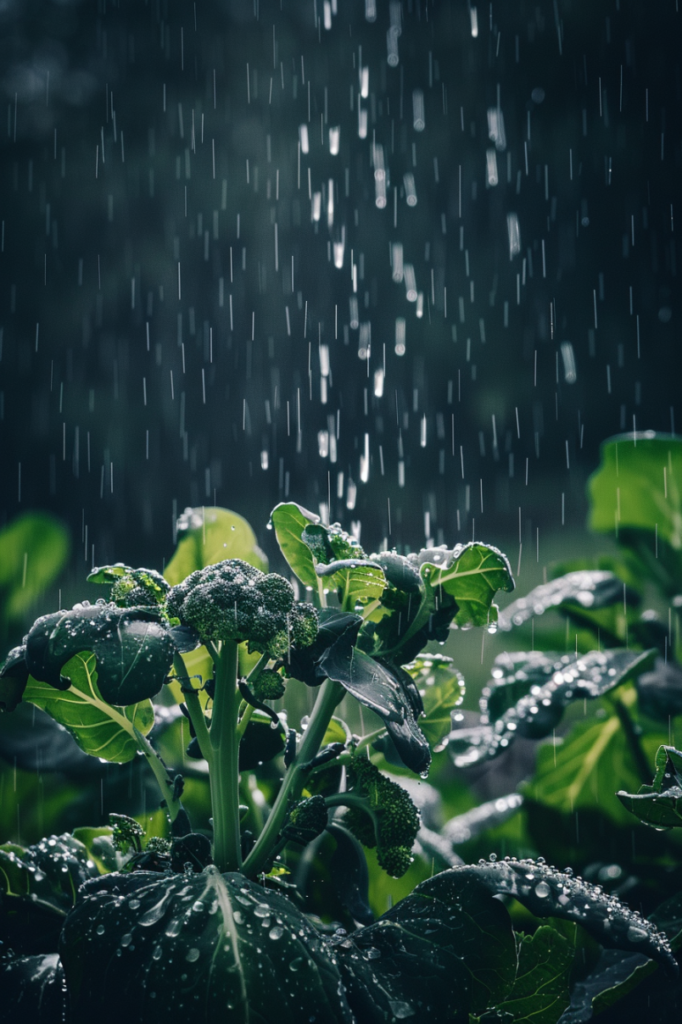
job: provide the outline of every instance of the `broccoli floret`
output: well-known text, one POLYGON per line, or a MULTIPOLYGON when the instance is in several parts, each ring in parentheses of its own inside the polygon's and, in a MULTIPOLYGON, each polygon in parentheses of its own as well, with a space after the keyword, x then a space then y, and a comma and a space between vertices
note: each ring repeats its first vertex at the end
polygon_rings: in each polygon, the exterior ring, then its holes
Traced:
POLYGON ((143 605, 154 605, 163 603, 170 588, 166 580, 156 570, 140 569, 134 569, 117 580, 112 587, 110 598, 114 603, 121 607, 133 607, 143 605))
POLYGON ((150 838, 147 842, 145 848, 145 852, 150 853, 157 853, 163 855, 170 854, 172 844, 169 840, 164 838, 155 836, 150 838))
POLYGON ((196 629, 203 641, 248 641, 249 650, 268 654, 274 658, 285 657, 292 643, 304 647, 313 643, 317 634, 317 614, 312 606, 296 603, 292 586, 278 574, 265 574, 240 559, 224 561, 194 572, 181 583, 171 589, 167 601, 168 615, 196 629))
POLYGON ((274 700, 278 700, 284 695, 285 689, 285 684, 283 679, 279 672, 271 669, 267 669, 262 671, 256 680, 249 685, 253 694, 259 701, 274 700))
POLYGON ((291 811, 286 825, 283 830, 283 836, 302 845, 306 845, 322 834, 328 823, 328 814, 324 796, 316 795, 298 803, 291 811))
POLYGON ((141 841, 145 834, 143 827, 134 819, 125 815, 110 813, 109 818, 109 823, 113 831, 112 839, 115 849, 126 854, 131 848, 135 853, 139 853, 143 850, 141 841))
POLYGON ((353 805, 346 810, 344 821, 348 828, 363 845, 372 848, 376 847, 378 862, 387 873, 394 877, 400 877, 408 870, 412 859, 411 852, 420 824, 419 813, 406 790, 383 774, 364 756, 353 757, 348 770, 352 796, 361 798, 365 807, 353 805))

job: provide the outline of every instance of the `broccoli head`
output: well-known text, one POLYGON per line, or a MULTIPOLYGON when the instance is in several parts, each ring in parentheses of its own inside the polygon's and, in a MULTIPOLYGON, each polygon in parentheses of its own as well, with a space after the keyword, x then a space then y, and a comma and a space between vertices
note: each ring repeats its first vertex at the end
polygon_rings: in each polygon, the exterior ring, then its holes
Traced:
POLYGON ((320 795, 315 795, 296 804, 291 811, 287 822, 283 830, 283 836, 302 845, 306 845, 322 834, 328 823, 328 813, 324 797, 320 795))
POLYGON ((232 559, 196 571, 170 590, 167 601, 167 611, 170 617, 196 629, 203 641, 248 641, 249 649, 278 658, 285 656, 292 644, 301 647, 310 646, 316 638, 318 629, 317 614, 312 606, 296 602, 293 589, 286 579, 276 574, 266 574, 241 560, 232 559))
POLYGON ((393 877, 400 877, 406 872, 412 860, 411 852, 420 824, 419 813, 406 790, 383 774, 364 756, 353 757, 348 770, 351 794, 361 798, 365 806, 351 806, 345 811, 344 822, 356 838, 367 847, 376 848, 378 861, 381 867, 393 877))
POLYGON ((274 700, 280 699, 285 694, 285 684, 283 679, 279 672, 271 669, 264 669, 255 681, 250 684, 252 693, 259 701, 274 700))
POLYGON ((112 584, 110 600, 120 607, 154 606, 164 604, 170 585, 158 571, 142 568, 135 569, 121 563, 93 569, 88 578, 88 582, 112 584))

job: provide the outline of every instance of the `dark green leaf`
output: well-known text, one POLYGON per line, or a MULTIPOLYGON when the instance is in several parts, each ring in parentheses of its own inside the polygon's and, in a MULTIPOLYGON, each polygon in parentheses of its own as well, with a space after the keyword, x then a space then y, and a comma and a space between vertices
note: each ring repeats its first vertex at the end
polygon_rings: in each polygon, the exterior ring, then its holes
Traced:
POLYGON ((303 541, 302 536, 307 527, 320 524, 320 517, 291 502, 277 505, 271 515, 271 521, 280 549, 291 569, 305 586, 314 590, 318 590, 318 578, 315 572, 315 564, 311 548, 303 541))
POLYGON ((579 924, 605 947, 641 953, 661 964, 667 972, 673 975, 677 974, 677 966, 666 937, 650 922, 620 902, 614 894, 607 893, 571 873, 561 872, 541 861, 510 859, 512 860, 482 862, 446 871, 416 888, 415 893, 432 883, 446 888, 451 882, 451 877, 472 877, 492 894, 512 896, 537 917, 555 917, 579 924))
POLYGON ((413 679, 423 700, 424 715, 419 722, 420 728, 435 751, 441 749, 441 742, 452 730, 452 712, 464 699, 465 688, 464 679, 460 672, 453 666, 452 659, 442 655, 424 654, 405 666, 405 670, 413 679))
POLYGON ((25 660, 26 650, 25 644, 11 649, 0 671, 0 712, 13 712, 21 701, 29 675, 25 660))
MULTIPOLYGON (((669 718, 682 714, 682 671, 678 665, 659 657, 655 661, 651 671, 642 673, 637 682, 637 687, 641 709, 645 713, 667 724, 669 718)), ((665 635, 667 639, 668 632, 665 625, 665 635)))
POLYGON ((347 639, 351 644, 355 643, 362 620, 361 616, 354 613, 340 611, 336 609, 321 609, 318 613, 319 628, 315 642, 308 647, 300 650, 292 646, 285 661, 285 667, 287 674, 311 686, 319 685, 328 677, 320 664, 323 655, 340 637, 347 633, 347 639))
POLYGON ((509 916, 502 903, 492 898, 475 876, 455 869, 435 876, 417 886, 411 895, 399 902, 373 925, 354 932, 336 946, 351 1006, 361 1020, 392 1022, 404 1018, 440 1021, 467 1021, 469 1011, 478 1012, 501 1001, 512 987, 516 967, 516 950, 509 916))
POLYGON ((73 905, 80 885, 98 874, 96 866, 89 858, 85 846, 69 834, 51 836, 35 845, 25 848, 12 844, 0 845, 0 940, 22 955, 56 951, 58 936, 67 914, 73 905))
POLYGON ((665 933, 671 941, 674 949, 679 949, 681 945, 682 931, 682 893, 678 892, 662 903, 650 914, 650 918, 657 928, 665 933))
POLYGON ((78 903, 66 921, 59 944, 75 1020, 108 1018, 110 1005, 116 1007, 117 1020, 162 1020, 168 1024, 213 1024, 226 1018, 270 1024, 292 1024, 303 1020, 323 1024, 350 1023, 351 1015, 340 987, 340 974, 322 938, 287 898, 256 884, 237 873, 222 875, 212 865, 200 874, 164 876, 149 871, 104 876, 81 889, 78 903))
POLYGON ((471 735, 470 730, 455 730, 451 735, 451 746, 465 746, 454 755, 457 766, 471 765, 499 755, 519 736, 537 739, 551 734, 561 720, 566 706, 577 700, 596 699, 624 683, 643 670, 654 659, 654 652, 632 652, 625 650, 591 651, 579 656, 546 652, 514 652, 497 656, 493 669, 493 680, 483 691, 481 699, 483 732, 471 735))
POLYGON ((92 651, 97 658, 100 693, 105 700, 114 705, 133 704, 155 695, 166 680, 177 648, 167 626, 155 608, 119 608, 113 604, 91 605, 75 605, 72 610, 50 614, 38 619, 29 632, 26 643, 26 664, 33 678, 59 689, 67 689, 69 681, 63 670, 65 663, 78 653, 92 651))
POLYGON ((62 1024, 68 1020, 68 1000, 64 979, 64 972, 57 953, 47 955, 20 957, 11 960, 2 967, 2 1011, 4 1024, 62 1024))
POLYGON ((431 758, 429 746, 417 723, 411 697, 398 675, 399 671, 380 663, 355 647, 348 634, 343 634, 325 653, 320 661, 320 667, 330 679, 339 682, 361 703, 373 710, 382 718, 404 764, 413 771, 420 774, 428 770, 431 758))
POLYGON ((252 716, 244 732, 239 749, 239 771, 247 771, 257 768, 263 763, 271 760, 283 752, 285 746, 286 732, 283 725, 276 727, 271 719, 262 713, 256 711, 252 716))
POLYGON ((441 829, 442 836, 453 846, 465 843, 476 836, 501 824, 519 811, 523 803, 523 797, 517 793, 511 793, 505 796, 486 802, 450 819, 441 829))
POLYGON ((30 678, 24 693, 24 700, 35 705, 45 711, 60 724, 66 727, 84 752, 93 756, 120 763, 132 760, 139 749, 135 729, 145 735, 151 730, 154 719, 153 704, 148 700, 129 705, 125 709, 113 707, 103 700, 98 685, 98 675, 95 656, 89 653, 82 653, 75 656, 62 668, 72 683, 67 690, 58 690, 46 683, 30 678))
POLYGON ((594 1015, 624 997, 649 974, 656 970, 655 962, 638 953, 624 953, 619 950, 607 949, 602 951, 599 961, 587 977, 577 982, 572 990, 570 1005, 560 1019, 560 1024, 582 1024, 593 1019, 594 1015))
POLYGON ((177 525, 178 543, 176 551, 164 571, 165 578, 172 585, 177 585, 193 572, 228 559, 240 559, 262 571, 267 572, 267 558, 258 546, 255 534, 247 521, 236 513, 219 507, 189 508, 179 517, 177 525))
POLYGON ((533 934, 522 936, 518 951, 517 974, 511 991, 505 1000, 497 1008, 512 1013, 514 1022, 531 1024, 555 1024, 569 1003, 569 980, 574 958, 574 949, 567 939, 551 926, 540 926, 533 934))
POLYGON ((638 794, 632 794, 622 790, 616 794, 625 808, 645 823, 660 829, 682 827, 682 754, 673 747, 662 744, 656 752, 655 763, 656 773, 651 786, 641 786, 638 794))
POLYGON ((69 539, 67 531, 60 521, 47 513, 34 512, 22 515, 0 531, 0 588, 2 592, 3 616, 10 620, 16 620, 26 613, 33 603, 53 581, 65 564, 69 553, 69 539))
POLYGON ((572 572, 536 587, 523 598, 518 599, 504 609, 499 618, 499 626, 501 630, 507 631, 553 609, 566 610, 570 607, 587 611, 604 608, 616 603, 622 604, 625 598, 628 605, 638 600, 638 595, 628 591, 621 580, 612 572, 600 570, 584 570, 572 572))
POLYGON ((416 593, 422 588, 422 581, 417 567, 406 556, 400 555, 395 552, 384 552, 371 555, 371 560, 379 565, 382 569, 389 585, 407 593, 416 593))
POLYGON ((336 893, 341 903, 354 920, 364 925, 373 924, 374 916, 369 905, 369 876, 366 859, 362 846, 350 832, 337 822, 331 821, 327 826, 327 830, 336 841, 336 848, 330 860, 330 872, 336 893))

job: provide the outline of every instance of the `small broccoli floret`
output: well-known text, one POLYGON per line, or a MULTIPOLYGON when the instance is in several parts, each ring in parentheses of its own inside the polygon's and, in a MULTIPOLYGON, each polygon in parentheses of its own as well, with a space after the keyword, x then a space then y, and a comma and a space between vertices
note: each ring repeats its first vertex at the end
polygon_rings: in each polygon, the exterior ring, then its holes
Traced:
POLYGON ((110 596, 112 601, 120 607, 133 607, 143 605, 154 605, 163 603, 170 588, 166 580, 156 570, 140 569, 134 569, 120 578, 113 585, 110 596))
POLYGON ((278 700, 284 695, 285 689, 285 684, 283 679, 279 672, 271 669, 267 669, 262 671, 258 677, 250 686, 252 693, 259 701, 274 700, 278 700))
POLYGON ((150 853, 157 853, 163 855, 170 854, 172 844, 169 840, 164 838, 155 836, 150 838, 147 842, 145 848, 145 852, 150 853))
POLYGON ((328 814, 324 796, 317 795, 299 802, 291 811, 288 820, 283 830, 283 836, 300 844, 305 845, 311 842, 325 830, 328 820, 328 814))
POLYGON ((382 868, 393 877, 399 877, 406 872, 412 860, 411 852, 420 824, 419 813, 406 790, 383 774, 366 757, 358 756, 353 759, 348 770, 352 797, 360 797, 365 807, 359 806, 355 803, 346 810, 344 822, 359 841, 368 847, 377 849, 377 858, 382 868))
POLYGON ((310 646, 317 636, 317 616, 313 607, 296 603, 293 589, 286 579, 276 574, 265 574, 241 560, 233 559, 194 572, 180 584, 172 588, 168 596, 167 609, 169 615, 196 629, 203 641, 248 641, 249 650, 268 654, 274 658, 284 657, 294 641, 298 646, 310 646))
POLYGON ((140 853, 142 849, 141 839, 145 836, 145 832, 141 825, 134 819, 128 816, 111 813, 109 817, 109 823, 113 830, 112 840, 115 849, 125 854, 132 848, 135 853, 140 853))

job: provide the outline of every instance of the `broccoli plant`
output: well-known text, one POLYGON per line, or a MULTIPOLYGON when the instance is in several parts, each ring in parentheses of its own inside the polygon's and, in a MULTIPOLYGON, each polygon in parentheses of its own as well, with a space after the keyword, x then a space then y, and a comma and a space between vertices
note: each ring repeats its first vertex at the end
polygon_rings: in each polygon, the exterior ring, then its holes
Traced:
POLYGON ((105 823, 27 846, 0 846, 0 931, 5 1007, 12 1021, 33 1011, 40 1024, 97 1017, 107 1021, 246 1021, 385 1022, 429 1015, 435 1020, 503 1020, 533 1011, 550 1024, 568 1004, 569 979, 579 951, 565 929, 579 925, 597 945, 642 954, 672 973, 677 968, 664 936, 644 919, 583 881, 531 860, 459 864, 439 873, 425 858, 402 899, 379 918, 370 879, 378 868, 395 878, 408 878, 416 853, 435 841, 413 800, 452 728, 452 711, 462 700, 463 681, 449 659, 424 649, 457 628, 495 627, 495 594, 515 586, 506 556, 484 543, 367 555, 353 537, 289 502, 276 507, 271 520, 290 578, 271 572, 246 521, 221 509, 188 510, 178 523, 180 543, 164 574, 119 564, 92 571, 89 582, 112 587, 107 597, 39 618, 0 669, 0 702, 9 713, 22 701, 41 709, 63 726, 87 755, 118 764, 144 758, 160 788, 159 811, 150 818, 117 812, 105 823), (570 923, 517 935, 503 900, 515 898, 534 916, 570 923), (197 793, 207 782, 211 817, 202 823, 197 793), (309 893, 318 885, 329 892, 313 905, 309 893))

